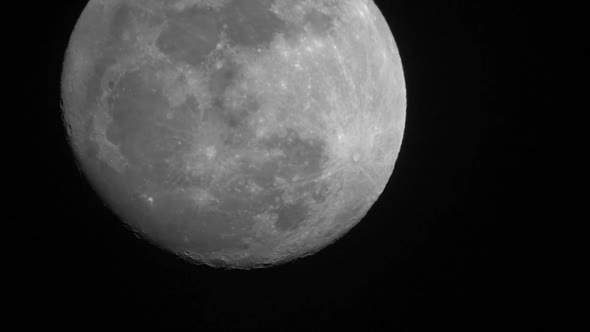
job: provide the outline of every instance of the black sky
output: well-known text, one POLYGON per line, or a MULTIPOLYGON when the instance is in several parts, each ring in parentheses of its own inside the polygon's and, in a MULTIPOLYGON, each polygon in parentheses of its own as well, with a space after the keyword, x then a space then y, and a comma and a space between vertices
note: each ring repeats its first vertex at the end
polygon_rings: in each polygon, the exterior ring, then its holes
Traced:
POLYGON ((27 156, 37 163, 27 177, 32 180, 17 199, 27 207, 20 210, 18 222, 27 226, 27 246, 34 254, 22 259, 28 286, 23 287, 23 308, 45 326, 55 325, 78 331, 101 328, 188 328, 201 331, 258 329, 308 331, 348 328, 363 331, 496 331, 511 326, 528 331, 565 326, 581 312, 573 303, 577 297, 575 241, 571 234, 584 219, 577 214, 588 197, 584 174, 588 169, 586 150, 581 141, 588 136, 581 114, 584 105, 578 43, 582 43, 580 10, 545 5, 501 4, 497 1, 377 1, 396 38, 403 62, 408 94, 406 133, 396 168, 385 192, 364 220, 340 241, 311 257, 272 269, 252 271, 222 271, 188 265, 132 236, 100 202, 75 168, 60 120, 59 84, 63 55, 71 31, 86 1, 45 1, 33 10, 35 19, 22 28, 26 36, 23 55, 32 55, 34 86, 25 93, 33 107, 23 116, 36 127, 28 134, 36 153, 27 156))

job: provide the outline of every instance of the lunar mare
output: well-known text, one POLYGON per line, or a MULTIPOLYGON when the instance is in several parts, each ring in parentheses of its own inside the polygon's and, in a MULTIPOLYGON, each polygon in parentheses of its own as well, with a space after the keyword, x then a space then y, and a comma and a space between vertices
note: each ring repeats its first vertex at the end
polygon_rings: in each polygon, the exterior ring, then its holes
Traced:
POLYGON ((325 0, 200 0, 154 1, 92 0, 83 12, 69 43, 62 81, 64 116, 78 163, 105 202, 134 231, 155 244, 196 263, 233 268, 264 267, 314 253, 336 240, 357 224, 381 194, 393 170, 403 135, 406 105, 404 80, 400 56, 386 21, 372 1, 362 0, 335 1, 325 0))

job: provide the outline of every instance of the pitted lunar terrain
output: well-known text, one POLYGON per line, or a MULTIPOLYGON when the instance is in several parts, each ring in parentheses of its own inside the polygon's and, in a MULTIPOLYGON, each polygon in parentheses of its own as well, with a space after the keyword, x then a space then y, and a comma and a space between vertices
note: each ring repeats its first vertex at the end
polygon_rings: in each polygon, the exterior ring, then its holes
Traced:
POLYGON ((156 1, 92 0, 84 11, 71 38, 64 67, 63 84, 64 116, 78 164, 110 208, 134 231, 147 240, 196 263, 235 268, 267 266, 311 254, 333 242, 358 223, 383 191, 392 173, 401 144, 405 119, 405 88, 400 56, 388 25, 372 0, 202 0, 156 1))

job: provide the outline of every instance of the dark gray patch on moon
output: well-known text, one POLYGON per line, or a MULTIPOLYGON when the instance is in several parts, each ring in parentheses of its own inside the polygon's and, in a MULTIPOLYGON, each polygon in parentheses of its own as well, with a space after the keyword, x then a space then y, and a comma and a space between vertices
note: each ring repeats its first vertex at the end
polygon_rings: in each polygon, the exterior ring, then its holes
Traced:
POLYGON ((282 205, 278 210, 278 219, 276 223, 276 227, 281 231, 285 231, 294 230, 298 228, 302 222, 306 220, 308 217, 307 209, 303 203, 297 202, 298 203, 288 204, 282 205))
POLYGON ((207 57, 216 47, 219 40, 219 24, 214 11, 194 7, 183 12, 171 14, 166 21, 167 27, 160 35, 156 43, 159 49, 165 54, 169 55, 173 60, 183 62, 195 66, 199 66, 205 61, 207 57))
POLYGON ((229 4, 222 8, 219 13, 227 27, 227 34, 229 39, 233 45, 248 47, 267 47, 275 37, 277 33, 285 30, 286 25, 284 21, 280 19, 271 11, 271 6, 274 0, 234 0, 229 4))
POLYGON ((317 10, 311 10, 306 16, 304 22, 304 26, 308 26, 311 31, 314 35, 323 36, 327 35, 327 34, 334 26, 334 18, 330 15, 325 14, 317 10))

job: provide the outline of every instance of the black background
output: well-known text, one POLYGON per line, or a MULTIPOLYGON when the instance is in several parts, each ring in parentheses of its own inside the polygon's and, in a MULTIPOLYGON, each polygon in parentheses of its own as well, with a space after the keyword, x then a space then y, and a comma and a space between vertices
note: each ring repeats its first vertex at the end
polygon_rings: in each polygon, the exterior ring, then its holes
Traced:
POLYGON ((578 213, 588 193, 583 174, 589 169, 581 139, 588 137, 582 120, 582 76, 576 63, 583 58, 576 45, 582 43, 580 9, 554 7, 537 2, 534 6, 477 1, 378 1, 396 39, 402 57, 408 92, 407 124, 401 153, 388 187, 365 219, 341 240, 313 256, 275 268, 251 271, 225 271, 189 265, 137 239, 105 208, 76 169, 61 122, 59 86, 63 56, 71 32, 86 1, 42 1, 30 7, 34 15, 18 29, 27 37, 19 55, 32 55, 25 78, 34 82, 26 92, 25 119, 36 127, 25 136, 32 139, 30 183, 18 198, 27 206, 19 212, 19 222, 27 226, 25 247, 34 253, 21 258, 27 283, 22 289, 22 307, 29 317, 26 322, 75 330, 132 328, 248 330, 257 329, 309 331, 349 328, 365 331, 396 330, 406 331, 541 330, 568 327, 581 312, 575 301, 579 299, 576 267, 587 262, 574 259, 575 240, 570 233, 585 219, 578 213))

